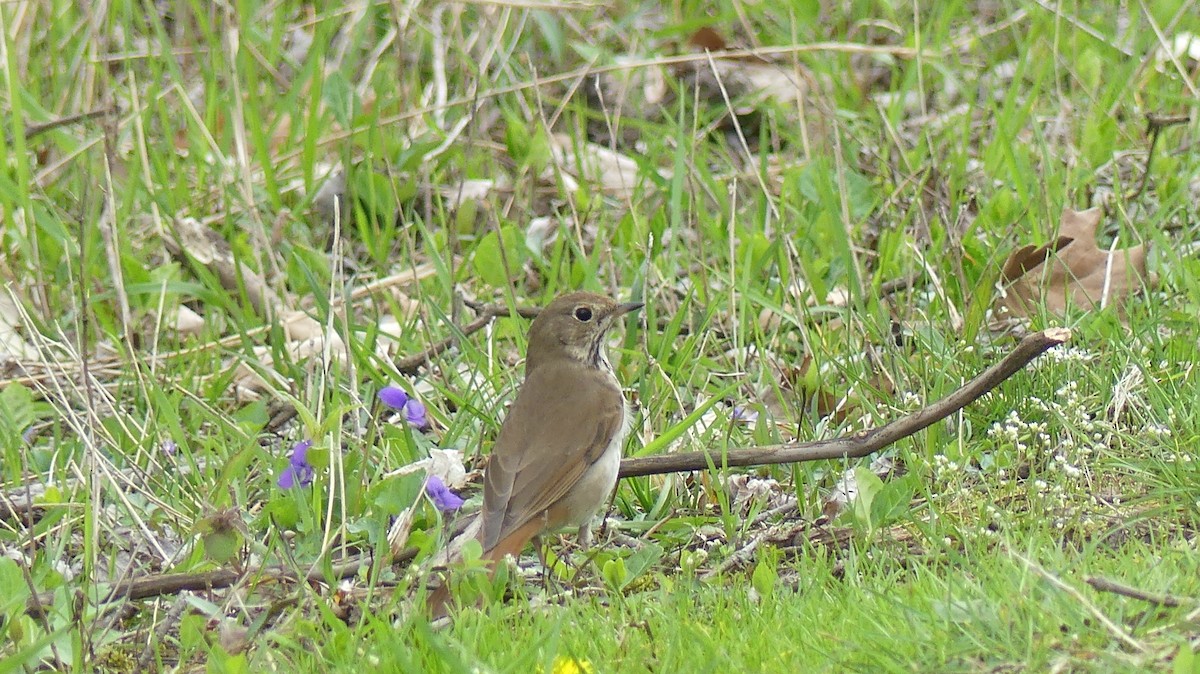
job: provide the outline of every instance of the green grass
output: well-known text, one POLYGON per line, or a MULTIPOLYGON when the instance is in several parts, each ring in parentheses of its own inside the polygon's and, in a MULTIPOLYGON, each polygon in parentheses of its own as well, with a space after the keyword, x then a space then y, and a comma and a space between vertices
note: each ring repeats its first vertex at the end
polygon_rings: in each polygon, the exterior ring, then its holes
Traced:
POLYGON ((102 9, 65 2, 0 5, 4 142, 0 149, 0 273, 20 312, 0 302, 0 329, 11 325, 26 346, 0 365, 0 500, 35 498, 38 519, 0 518, 0 669, 228 671, 569 671, 572 657, 599 671, 1199 671, 1200 554, 1198 358, 1196 61, 1156 62, 1159 45, 1200 29, 1193 2, 1156 0, 1110 8, 1088 2, 768 3, 715 7, 699 2, 539 9, 482 3, 458 5, 148 2, 115 0, 102 9), (487 453, 520 378, 527 320, 503 317, 411 374, 397 365, 474 319, 459 297, 524 308, 580 287, 646 300, 638 326, 613 340, 613 361, 638 414, 626 454, 747 446, 841 435, 885 423, 946 394, 1002 356, 1014 342, 988 323, 1000 266, 1014 247, 1051 241, 1062 209, 1107 205, 1099 245, 1149 243, 1157 287, 1131 303, 1124 321, 1113 311, 1034 317, 1033 327, 1072 327, 1071 350, 1046 356, 964 411, 887 450, 904 470, 882 480, 864 475, 860 500, 830 523, 817 523, 827 496, 851 461, 624 480, 591 557, 554 544, 553 587, 578 583, 580 597, 546 608, 540 579, 484 588, 494 598, 443 629, 433 629, 410 598, 446 523, 420 496, 421 476, 392 474, 435 449, 462 449, 471 468, 487 453), (690 65, 658 68, 705 25, 737 47, 825 44, 775 57, 776 72, 802 73, 814 91, 800 105, 713 86, 690 87, 690 65), (276 307, 263 312, 245 275, 231 286, 197 257, 173 257, 164 241, 193 217, 228 241, 230 257, 346 346, 344 359, 295 353, 276 307), (235 589, 103 604, 113 581, 263 564, 325 571, 324 583, 275 582, 252 574, 235 589), (575 149, 589 138, 633 160, 638 170, 627 193, 603 192, 600 175, 571 176, 552 151, 558 133, 575 149), (374 563, 340 590, 331 567, 348 554, 383 554, 391 519, 412 505, 416 565, 374 563), (400 384, 425 401, 436 429, 421 434, 392 419, 374 397, 385 384, 400 384), (311 438, 314 485, 286 491, 276 484, 294 443, 311 438), (1194 118, 1162 131, 1145 192, 1131 197, 1146 165, 1146 112, 1194 118), (1172 608, 1090 589, 1092 575, 1182 600, 1172 608), (320 191, 333 167, 342 167, 350 197, 336 223, 320 191), (764 496, 738 502, 727 477, 740 472, 775 481, 764 496), (364 297, 354 291, 423 264, 428 274, 364 297), (761 412, 757 424, 737 424, 724 403, 696 415, 715 396, 761 412), (457 203, 462 180, 496 180, 484 198, 457 203), (183 305, 205 318, 195 334, 170 329, 183 305), (643 103, 657 72, 665 78, 661 106, 643 103), (601 106, 586 70, 591 65, 607 72, 601 106), (529 234, 535 218, 551 218, 553 242, 529 234), (50 601, 43 617, 24 611, 33 591, 50 601), (884 295, 882 284, 917 275, 913 288, 884 295), (40 125, 96 110, 111 113, 40 129, 40 125), (755 540, 746 562, 712 572, 755 540), (758 519, 792 496, 797 510, 758 519))

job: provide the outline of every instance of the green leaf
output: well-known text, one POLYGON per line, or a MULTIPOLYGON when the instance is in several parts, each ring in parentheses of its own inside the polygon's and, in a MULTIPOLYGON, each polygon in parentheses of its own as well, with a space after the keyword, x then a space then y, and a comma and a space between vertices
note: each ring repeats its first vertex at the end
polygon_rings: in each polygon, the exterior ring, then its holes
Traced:
MULTIPOLYGON (((7 674, 11 672, 22 672, 35 671, 33 665, 37 663, 51 644, 57 641, 63 643, 59 638, 73 630, 73 625, 67 625, 59 630, 46 634, 19 651, 11 652, 11 646, 6 638, 3 653, 7 656, 0 660, 0 674, 7 674)), ((58 654, 67 660, 69 655, 63 648, 59 648, 58 654)), ((69 640, 64 644, 69 646, 69 640)))
POLYGON ((218 565, 226 564, 237 556, 242 546, 243 538, 240 532, 233 528, 226 527, 203 534, 201 538, 206 558, 218 565))
POLYGON ((279 528, 286 530, 295 530, 300 522, 301 514, 298 500, 291 492, 276 492, 276 496, 266 506, 264 514, 269 516, 279 528))
POLYGON ((322 94, 327 108, 342 127, 346 128, 350 127, 357 107, 357 95, 347 78, 339 71, 333 71, 324 80, 322 94))
POLYGON ((628 581, 628 575, 625 564, 623 559, 618 557, 608 561, 602 567, 602 575, 605 581, 610 588, 618 591, 625 586, 628 581))
POLYGON ((206 639, 208 616, 198 613, 189 613, 181 618, 179 630, 179 639, 181 654, 189 654, 206 643, 206 639))
POLYGON ((218 646, 213 648, 209 655, 206 670, 209 674, 248 674, 250 670, 247 659, 245 654, 230 655, 218 646))
POLYGON ((5 410, 0 416, 0 431, 3 435, 19 438, 24 431, 46 413, 45 405, 36 403, 30 390, 23 385, 14 383, 0 389, 0 409, 5 410))
MULTIPOLYGON (((399 151, 393 162, 393 169, 402 172, 413 171, 421 167, 427 154, 441 146, 442 140, 434 135, 424 135, 415 139, 408 145, 399 151)), ((417 194, 417 186, 412 183, 410 199, 417 194)), ((407 193, 411 190, 405 189, 401 193, 407 193)))
POLYGON ((270 419, 270 415, 267 403, 263 400, 257 400, 241 407, 234 412, 232 416, 239 426, 251 434, 256 433, 266 426, 270 419))
POLYGON ((854 508, 855 518, 859 525, 868 530, 875 528, 875 521, 871 519, 873 502, 884 486, 882 480, 868 468, 864 466, 859 466, 854 469, 855 480, 857 487, 857 493, 854 499, 854 508))
POLYGON ((1200 657, 1198 657, 1189 644, 1183 643, 1179 648, 1173 661, 1172 670, 1172 674, 1200 674, 1200 657))
POLYGON ((537 24, 549 50, 554 62, 561 62, 565 49, 565 40, 558 13, 536 10, 530 13, 537 24))
POLYGON ((623 589, 639 577, 643 575, 662 559, 664 552, 661 546, 651 543, 633 553, 624 562, 626 577, 619 589, 623 589))
POLYGON ((915 481, 908 476, 886 482, 875 496, 871 505, 870 514, 871 520, 875 527, 887 525, 909 512, 910 506, 916 487, 915 481))
POLYGON ((706 560, 708 555, 704 550, 688 550, 686 549, 681 552, 680 559, 680 568, 683 575, 690 577, 694 576, 699 568, 706 560))
POLYGON ((4 597, 0 605, 0 617, 7 616, 22 612, 26 601, 30 594, 29 588, 24 579, 22 572, 15 561, 7 557, 0 556, 0 597, 4 597))
POLYGON ((505 109, 502 113, 505 121, 505 140, 508 151, 513 160, 523 169, 528 169, 538 172, 549 163, 551 152, 550 139, 538 120, 528 120, 518 112, 505 109))
POLYGON ((501 109, 505 124, 505 141, 506 149, 510 157, 519 165, 523 164, 529 156, 532 143, 532 137, 529 130, 529 124, 522 116, 506 108, 501 109))
POLYGON ((392 515, 397 514, 414 504, 419 496, 426 476, 422 470, 408 475, 399 475, 387 478, 372 486, 370 491, 373 506, 392 515))
POLYGON ((251 441, 251 443, 238 450, 228 459, 223 468, 217 486, 216 493, 224 492, 225 486, 241 480, 249 473, 249 467, 251 463, 261 450, 256 441, 251 441))
POLYGON ((364 162, 353 167, 350 172, 349 191, 356 201, 364 210, 370 220, 382 223, 390 222, 394 216, 399 202, 399 188, 390 177, 375 170, 364 162))
POLYGON ((499 234, 496 230, 488 232, 477 245, 472 259, 472 265, 480 279, 492 287, 506 287, 511 279, 519 276, 528 253, 524 243, 523 233, 514 226, 500 226, 499 234))
POLYGON ((756 565, 751 578, 752 586, 761 598, 766 598, 771 596, 778 580, 778 575, 775 565, 763 560, 756 565))

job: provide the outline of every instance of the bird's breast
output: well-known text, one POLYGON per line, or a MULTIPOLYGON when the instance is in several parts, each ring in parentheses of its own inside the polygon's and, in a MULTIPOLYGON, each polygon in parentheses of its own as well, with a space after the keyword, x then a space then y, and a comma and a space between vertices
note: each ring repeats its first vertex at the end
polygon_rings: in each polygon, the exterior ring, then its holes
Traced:
POLYGON ((617 431, 597 461, 587 468, 576 485, 564 500, 568 525, 579 526, 589 521, 608 498, 616 484, 624 442, 630 427, 631 416, 627 401, 622 400, 622 418, 617 431))

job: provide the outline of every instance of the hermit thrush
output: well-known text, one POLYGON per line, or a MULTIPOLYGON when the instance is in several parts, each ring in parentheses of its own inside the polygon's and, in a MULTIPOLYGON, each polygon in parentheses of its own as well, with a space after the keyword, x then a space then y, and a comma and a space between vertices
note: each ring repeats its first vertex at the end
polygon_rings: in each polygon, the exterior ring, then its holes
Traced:
MULTIPOLYGON (((483 548, 482 560, 493 566, 507 555, 518 555, 533 537, 569 526, 579 526, 581 543, 589 543, 591 519, 615 487, 629 417, 622 391, 605 351, 605 335, 620 317, 643 306, 639 303, 620 303, 599 294, 576 292, 558 297, 537 316, 529 330, 525 378, 494 445, 484 475, 484 498, 476 536, 483 548)), ((449 594, 445 584, 430 596, 429 604, 434 615, 444 615, 449 594)))

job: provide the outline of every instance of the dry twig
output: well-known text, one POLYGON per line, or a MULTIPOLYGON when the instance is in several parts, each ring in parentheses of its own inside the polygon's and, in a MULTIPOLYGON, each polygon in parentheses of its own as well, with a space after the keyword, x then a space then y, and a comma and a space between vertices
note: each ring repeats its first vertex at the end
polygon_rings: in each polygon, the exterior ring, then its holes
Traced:
POLYGON ((1169 607, 1177 607, 1183 604, 1182 599, 1169 595, 1157 595, 1101 577, 1092 576, 1086 579, 1087 584, 1097 591, 1112 593, 1148 602, 1157 605, 1169 607))
POLYGON ((912 435, 947 417, 982 396, 1021 369, 1045 351, 1069 340, 1072 332, 1064 328, 1054 328, 1026 336, 1004 359, 944 398, 923 408, 912 414, 881 427, 834 439, 712 452, 706 451, 670 454, 623 460, 619 473, 620 477, 629 477, 687 471, 705 470, 712 466, 723 467, 768 465, 821 460, 859 458, 872 454, 902 438, 912 435))
POLYGON ((1038 564, 1014 551, 1009 550, 1010 554, 1025 565, 1029 569, 1058 589, 1064 592, 1076 600, 1096 618, 1113 636, 1134 650, 1141 653, 1147 652, 1147 647, 1139 642, 1127 631, 1121 626, 1117 624, 1092 603, 1077 589, 1059 578, 1038 564))
POLYGON ((1171 126, 1188 123, 1191 115, 1185 115, 1166 116, 1153 113, 1147 113, 1147 132, 1150 137, 1150 144, 1146 158, 1145 165, 1139 185, 1131 192, 1125 196, 1125 201, 1132 201, 1143 193, 1148 183, 1153 159, 1160 135, 1163 130, 1171 126))
MULTIPOLYGON (((184 573, 153 575, 125 581, 115 584, 98 604, 103 604, 121 600, 133 601, 189 591, 200 592, 226 588, 248 579, 261 578, 296 581, 302 579, 308 582, 323 582, 328 579, 322 568, 315 568, 304 574, 299 574, 294 569, 278 565, 257 568, 242 572, 229 569, 221 569, 197 573, 184 573)), ((352 557, 332 567, 333 579, 342 579, 354 576, 362 568, 372 562, 369 556, 352 557)), ((35 616, 42 614, 53 602, 53 593, 42 593, 30 597, 26 606, 26 613, 35 616)), ((396 561, 407 561, 416 555, 414 548, 404 551, 396 557, 396 561)))
MULTIPOLYGON (((465 302, 480 315, 476 319, 461 328, 459 333, 443 339, 420 352, 403 358, 396 362, 397 370, 403 374, 414 374, 424 365, 459 342, 463 338, 481 330, 491 323, 496 318, 510 315, 509 308, 501 306, 465 302)), ((538 310, 532 309, 518 309, 515 314, 524 317, 535 317, 538 310)))

